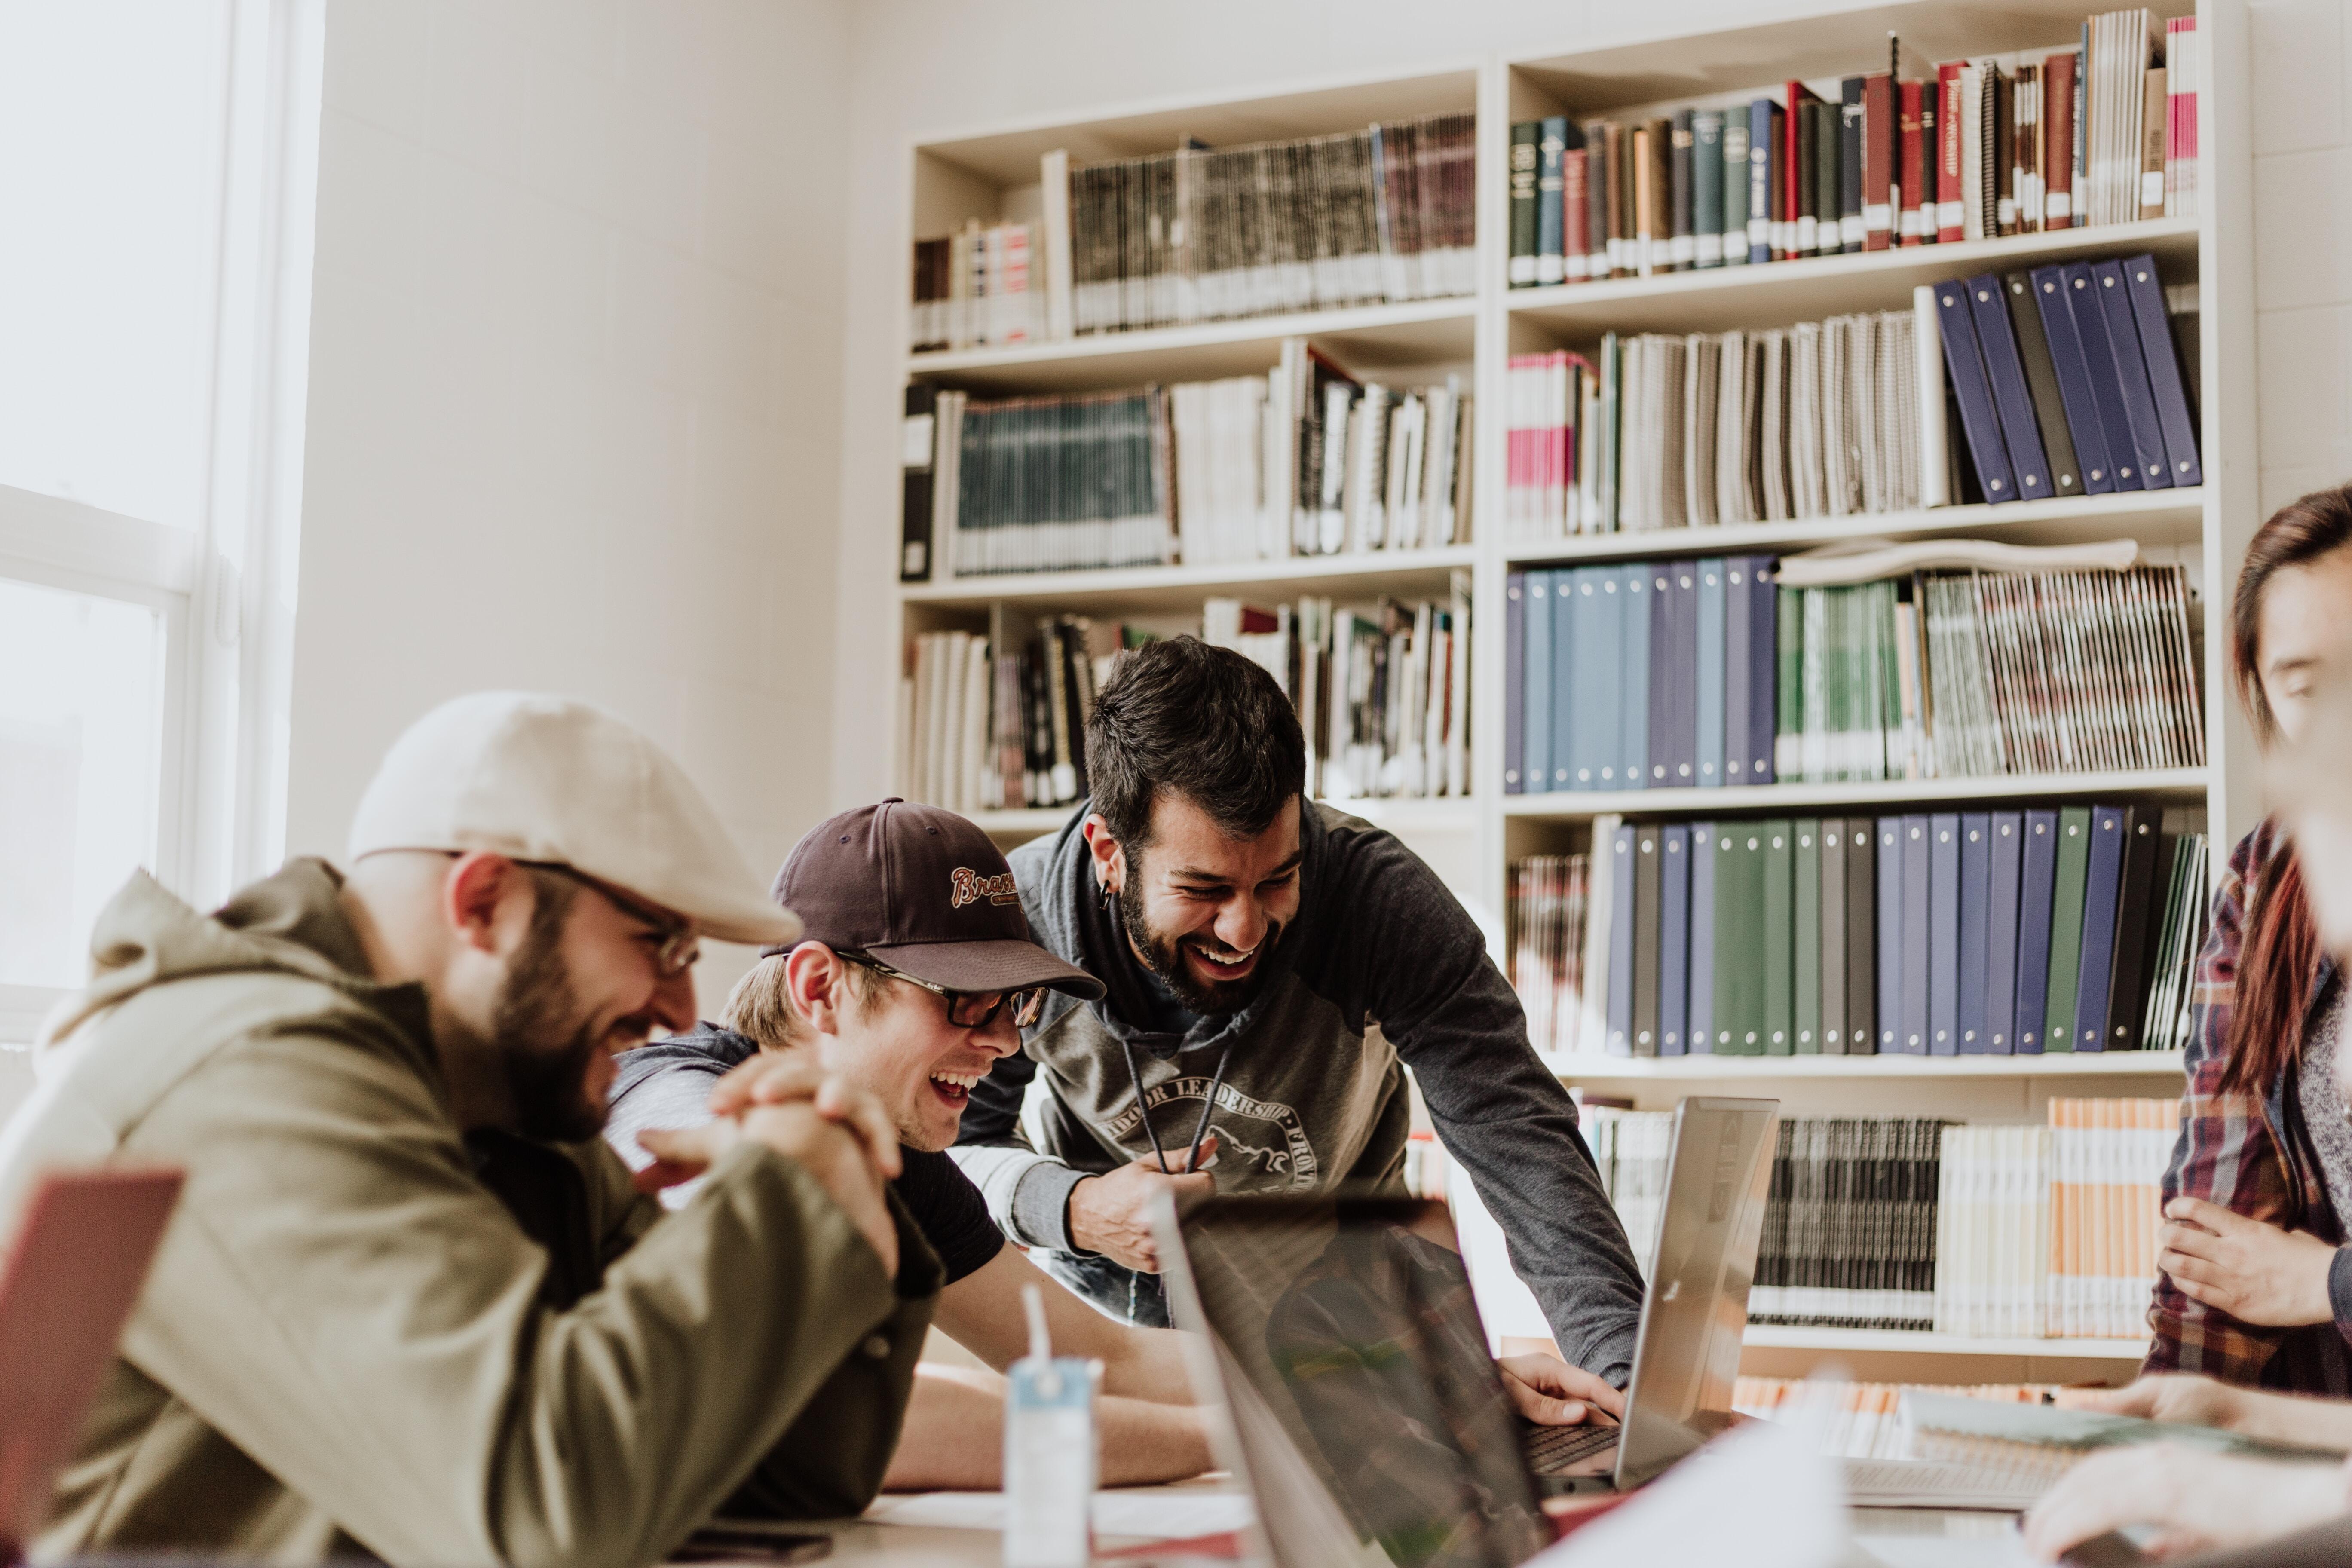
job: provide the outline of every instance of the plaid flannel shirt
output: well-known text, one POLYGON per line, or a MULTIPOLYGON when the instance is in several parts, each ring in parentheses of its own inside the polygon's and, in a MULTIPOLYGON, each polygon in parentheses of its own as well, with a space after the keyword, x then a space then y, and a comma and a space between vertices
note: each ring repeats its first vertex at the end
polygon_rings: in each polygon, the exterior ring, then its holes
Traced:
MULTIPOLYGON (((2199 958, 2192 998, 2194 1022, 2186 1057, 2181 1130, 2161 1186, 2165 1203, 2180 1194, 2205 1199, 2246 1216, 2306 1232, 2340 1246, 2343 1235, 2302 1117, 2292 1062, 2263 1096, 2221 1087, 2244 921, 2246 881, 2273 852, 2276 830, 2265 820, 2235 847, 2215 901, 2211 929, 2199 958)), ((2341 1395, 2352 1394, 2352 1370, 2340 1324, 2278 1329, 2250 1324, 2189 1299, 2159 1272, 2147 1315, 2154 1337, 2143 1371, 2201 1373, 2222 1381, 2341 1395)), ((2333 963, 2324 963, 2305 1023, 2305 1031, 2336 979, 2333 963)))

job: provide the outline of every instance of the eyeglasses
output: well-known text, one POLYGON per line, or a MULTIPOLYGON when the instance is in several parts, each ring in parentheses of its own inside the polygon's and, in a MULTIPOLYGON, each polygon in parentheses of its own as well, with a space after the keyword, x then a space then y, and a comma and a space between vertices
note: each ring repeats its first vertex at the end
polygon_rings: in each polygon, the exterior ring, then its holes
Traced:
POLYGON ((982 1029, 991 1026, 1010 1004, 1014 1026, 1024 1029, 1034 1026, 1041 1016, 1048 988, 1038 986, 1009 992, 968 993, 956 991, 905 973, 866 954, 840 951, 835 956, 876 973, 911 984, 945 999, 950 1023, 960 1028, 982 1029))
POLYGON ((699 959, 698 935, 690 921, 685 921, 653 907, 614 886, 562 863, 526 861, 520 863, 596 891, 628 917, 651 928, 662 938, 653 955, 656 973, 664 980, 675 978, 691 968, 699 959))

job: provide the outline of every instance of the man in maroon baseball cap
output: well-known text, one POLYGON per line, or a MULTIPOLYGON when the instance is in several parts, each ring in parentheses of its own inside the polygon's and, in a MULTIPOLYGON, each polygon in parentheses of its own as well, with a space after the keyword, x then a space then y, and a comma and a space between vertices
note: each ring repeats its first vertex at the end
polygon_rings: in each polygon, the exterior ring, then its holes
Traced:
MULTIPOLYGON (((801 839, 776 877, 772 896, 803 920, 802 940, 768 950, 729 995, 724 1020, 625 1054, 615 1075, 606 1133, 623 1157, 641 1169, 656 1163, 636 1135, 708 1121, 715 1081, 757 1052, 803 1053, 883 1103, 904 1147, 895 1190, 944 1265, 947 1282, 933 1319, 940 1329, 1000 1371, 1026 1350, 1023 1287, 1041 1286, 1055 1351, 1103 1361, 1102 1479, 1108 1485, 1172 1479, 1206 1469, 1212 1458, 1174 1333, 1119 1325, 1093 1310, 1005 1244, 982 1196, 949 1156, 971 1089, 1001 1058, 1022 1050, 1021 1026, 1035 1022, 1049 989, 1090 1001, 1103 994, 1099 982, 1034 942, 1005 857, 976 825, 949 811, 893 799, 834 816, 801 839)), ((929 1366, 919 1378, 886 1488, 993 1488, 1001 1484, 1002 1380, 929 1366)), ((667 1201, 684 1202, 688 1182, 669 1188, 667 1201)))

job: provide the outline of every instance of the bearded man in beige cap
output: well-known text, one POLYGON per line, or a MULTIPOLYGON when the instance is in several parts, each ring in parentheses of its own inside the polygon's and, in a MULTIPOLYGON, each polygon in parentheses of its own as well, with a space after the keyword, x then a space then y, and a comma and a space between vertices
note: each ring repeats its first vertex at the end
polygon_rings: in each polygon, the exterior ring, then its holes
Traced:
POLYGON ((293 1561, 364 1554, 393 1562, 634 1564, 658 1561, 715 1511, 835 1516, 862 1508, 887 1466, 941 1271, 886 1183, 900 1167, 891 1121, 867 1093, 806 1066, 762 1059, 719 1082, 706 1124, 649 1139, 666 1179, 701 1175, 694 1198, 667 1215, 598 1137, 614 1053, 691 1023, 698 937, 771 944, 794 940, 800 922, 769 900, 684 773, 640 734, 588 705, 500 692, 460 699, 429 713, 395 743, 357 811, 347 877, 320 859, 297 859, 205 917, 137 875, 99 919, 90 983, 44 1031, 39 1088, 0 1135, 0 1205, 13 1203, 42 1165, 112 1158, 184 1168, 184 1195, 35 1553, 193 1552, 293 1561))

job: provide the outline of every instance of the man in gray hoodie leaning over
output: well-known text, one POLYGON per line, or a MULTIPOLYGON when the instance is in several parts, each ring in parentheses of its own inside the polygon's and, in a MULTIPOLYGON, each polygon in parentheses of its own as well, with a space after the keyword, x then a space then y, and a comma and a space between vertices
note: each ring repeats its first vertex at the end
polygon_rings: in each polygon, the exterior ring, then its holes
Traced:
POLYGON ((1515 1268, 1541 1303, 1560 1350, 1592 1379, 1571 1389, 1618 1413, 1633 1352, 1643 1283, 1578 1128, 1575 1106, 1529 1047, 1523 1012, 1472 919, 1421 860, 1390 834, 1304 796, 1306 745, 1293 709, 1271 676, 1244 656, 1184 637, 1123 654, 1085 728, 1089 797, 1059 832, 1009 857, 1036 939, 1106 984, 1098 1002, 1055 994, 1023 1044, 972 1090, 955 1153, 1006 1233, 1099 1307, 1142 1324, 1168 1321, 1148 1216, 1160 1192, 1299 1192, 1347 1182, 1400 1186, 1410 1123, 1404 1067, 1412 1067, 1440 1136, 1503 1227, 1515 1268), (1018 1121, 1025 1089, 1043 1073, 1042 1148, 1031 1146, 1018 1121))

